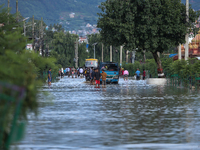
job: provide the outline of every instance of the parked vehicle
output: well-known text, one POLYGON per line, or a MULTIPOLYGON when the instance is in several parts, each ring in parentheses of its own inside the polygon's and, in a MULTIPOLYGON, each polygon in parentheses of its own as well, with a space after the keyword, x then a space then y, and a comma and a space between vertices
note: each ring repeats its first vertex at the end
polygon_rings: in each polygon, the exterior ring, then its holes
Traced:
POLYGON ((86 59, 85 64, 86 69, 87 68, 92 68, 90 67, 97 68, 98 66, 98 59, 89 58, 91 59, 86 59))
MULTIPOLYGON (((100 65, 100 73, 102 73, 102 69, 104 69, 104 70, 107 74, 106 82, 109 83, 118 83, 119 81, 119 68, 118 63, 110 62, 101 62, 100 65)), ((100 79, 100 82, 102 82, 102 79, 100 79)))

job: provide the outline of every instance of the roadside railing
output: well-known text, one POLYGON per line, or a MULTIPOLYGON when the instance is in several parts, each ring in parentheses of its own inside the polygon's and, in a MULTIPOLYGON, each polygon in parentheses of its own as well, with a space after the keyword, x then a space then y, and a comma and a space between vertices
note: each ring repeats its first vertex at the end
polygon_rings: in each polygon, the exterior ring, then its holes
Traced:
POLYGON ((21 112, 22 102, 25 97, 25 89, 21 87, 14 85, 8 83, 0 82, 0 149, 4 150, 8 150, 11 144, 20 140, 21 140, 24 134, 25 126, 25 122, 19 118, 21 112))
POLYGON ((190 75, 184 76, 184 77, 179 75, 179 74, 171 74, 166 75, 167 80, 167 84, 171 86, 182 87, 188 88, 190 89, 194 89, 198 90, 200 87, 200 76, 198 75, 190 75))

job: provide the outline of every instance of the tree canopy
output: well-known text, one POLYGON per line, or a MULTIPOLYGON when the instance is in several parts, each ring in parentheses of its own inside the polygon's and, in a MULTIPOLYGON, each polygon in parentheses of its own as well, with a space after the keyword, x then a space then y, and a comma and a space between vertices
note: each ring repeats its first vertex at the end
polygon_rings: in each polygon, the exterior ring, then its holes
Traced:
MULTIPOLYGON (((21 123, 27 120, 28 113, 33 112, 37 115, 37 109, 39 104, 37 95, 42 84, 42 80, 40 79, 40 75, 45 72, 50 68, 52 68, 52 73, 58 72, 58 68, 55 64, 56 59, 42 57, 36 53, 32 51, 25 49, 27 42, 30 42, 27 37, 22 35, 23 29, 20 27, 21 23, 17 22, 15 15, 9 14, 8 16, 8 11, 0 8, 0 23, 4 23, 4 25, 0 27, 0 89, 1 87, 0 95, 1 99, 0 104, 0 130, 1 128, 0 137, 0 149, 9 149, 9 144, 20 140, 20 138, 16 139, 13 138, 11 141, 8 139, 12 139, 8 136, 12 135, 11 128, 15 126, 15 130, 13 134, 19 135, 15 132, 22 130, 18 128, 20 128, 21 123), (21 105, 17 120, 16 124, 12 124, 13 117, 14 111, 19 105, 19 98, 21 98, 21 105), (23 99, 17 95, 17 89, 24 89, 25 93, 23 99), (8 85, 12 87, 13 88, 8 88, 8 85)), ((47 77, 46 74, 45 81, 47 77)))
POLYGON ((102 29, 100 32, 103 40, 107 43, 118 46, 123 45, 131 49, 139 48, 148 50, 152 51, 157 51, 162 52, 166 49, 172 46, 177 45, 185 42, 185 35, 187 31, 187 27, 192 24, 197 16, 195 12, 190 8, 190 24, 186 24, 186 9, 184 4, 180 3, 180 0, 145 0, 141 1, 135 0, 128 0, 124 1, 114 0, 104 2, 100 7, 103 13, 99 13, 98 27, 102 29))
POLYGON ((193 11, 191 7, 190 8, 189 25, 186 21, 186 6, 179 1, 181 0, 127 0, 123 1, 117 0, 110 0, 101 4, 100 8, 103 12, 99 13, 98 27, 101 28, 100 33, 102 37, 103 42, 106 43, 117 46, 123 45, 130 50, 138 48, 138 52, 139 51, 145 50, 150 52, 156 56, 154 58, 158 64, 159 60, 157 60, 157 52, 162 52, 172 47, 185 42, 185 35, 188 31, 187 28, 190 27, 192 28, 197 17, 197 12, 193 11))
POLYGON ((190 26, 191 30, 193 26, 198 13, 196 12, 190 7, 189 23, 186 23, 186 6, 179 1, 181 0, 127 0, 123 1, 117 0, 107 0, 106 2, 102 3, 100 7, 103 12, 99 13, 98 27, 101 28, 100 33, 101 33, 102 41, 111 45, 118 46, 122 45, 130 50, 136 49, 139 51, 145 50, 152 53, 157 64, 161 70, 161 63, 157 54, 157 52, 162 52, 172 47, 185 42, 185 34, 190 31, 187 30, 190 26))

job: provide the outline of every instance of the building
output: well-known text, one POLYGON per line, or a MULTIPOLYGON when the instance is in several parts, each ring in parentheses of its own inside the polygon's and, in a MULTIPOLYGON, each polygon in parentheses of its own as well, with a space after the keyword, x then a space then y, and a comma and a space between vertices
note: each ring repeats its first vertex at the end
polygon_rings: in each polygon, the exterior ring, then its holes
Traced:
MULTIPOLYGON (((200 31, 199 29, 198 33, 192 40, 189 44, 189 57, 192 58, 200 57, 200 31)), ((181 45, 181 56, 183 60, 185 57, 185 49, 184 45, 181 45)), ((178 55, 177 55, 173 57, 173 60, 177 60, 178 59, 178 55)))
MULTIPOLYGON (((195 38, 193 38, 191 43, 189 43, 189 57, 192 58, 200 56, 200 31, 199 29, 197 36, 196 34, 195 38)), ((183 48, 181 52, 182 52, 182 55, 186 54, 185 53, 185 48, 183 48)))
POLYGON ((4 25, 4 23, 0 23, 0 27, 3 27, 4 25))
POLYGON ((79 43, 85 43, 83 42, 87 43, 87 38, 85 37, 79 37, 79 43))

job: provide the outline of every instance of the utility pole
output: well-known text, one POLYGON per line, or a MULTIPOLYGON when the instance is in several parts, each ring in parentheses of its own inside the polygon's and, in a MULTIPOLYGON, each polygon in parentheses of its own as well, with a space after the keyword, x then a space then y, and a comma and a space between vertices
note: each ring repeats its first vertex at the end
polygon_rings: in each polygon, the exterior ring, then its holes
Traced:
POLYGON ((97 42, 92 44, 94 47, 94 60, 95 58, 95 45, 98 44, 97 42))
MULTIPOLYGON (((189 51, 188 53, 189 49, 188 51, 189 47, 188 45, 189 39, 189 34, 190 33, 186 33, 185 40, 186 40, 185 47, 185 60, 188 60, 189 55, 189 51)), ((186 0, 186 21, 188 27, 189 21, 189 0, 186 0)), ((186 31, 188 32, 188 30, 186 31)))
POLYGON ((9 23, 9 10, 10 0, 8 0, 8 25, 9 23))
POLYGON ((127 49, 126 54, 126 64, 128 64, 128 57, 129 51, 127 49))
MULTIPOLYGON (((10 1, 11 0, 8 0, 8 8, 9 10, 10 1)), ((9 16, 9 11, 8 14, 9 16)))
POLYGON ((182 57, 180 56, 182 55, 181 50, 181 44, 179 44, 178 49, 178 58, 180 61, 182 57))
MULTIPOLYGON (((181 49, 181 42, 178 47, 178 58, 180 61, 182 57, 181 54, 182 56, 181 49)), ((181 0, 180 0, 180 4, 181 2, 181 0)))
POLYGON ((94 46, 94 60, 95 58, 95 44, 94 46))
POLYGON ((110 62, 112 62, 112 45, 110 45, 110 62))
POLYGON ((18 13, 18 0, 16 0, 16 13, 18 13))
POLYGON ((103 42, 102 44, 102 63, 103 61, 103 42))
POLYGON ((146 58, 145 54, 146 50, 143 51, 144 55, 143 53, 144 61, 145 62, 146 62, 146 58))
POLYGON ((77 37, 75 44, 75 68, 78 68, 78 39, 77 37))
POLYGON ((43 57, 43 48, 42 50, 43 44, 43 18, 41 16, 41 26, 40 31, 41 29, 40 36, 40 55, 41 53, 43 57))
POLYGON ((49 45, 47 45, 47 57, 49 57, 49 45))
POLYGON ((16 19, 18 23, 18 0, 16 0, 16 14, 17 16, 16 19))
POLYGON ((25 20, 24 21, 24 36, 26 36, 26 31, 25 20))
MULTIPOLYGON (((34 49, 34 16, 33 14, 32 23, 32 43, 33 41, 32 46, 33 51, 34 49)), ((36 51, 35 52, 36 54, 36 51)))
POLYGON ((123 46, 120 46, 120 67, 122 67, 122 52, 123 46))
POLYGON ((132 54, 132 64, 134 64, 135 58, 135 51, 133 49, 132 54))
MULTIPOLYGON (((112 62, 112 45, 110 45, 110 62, 112 62)), ((107 1, 110 2, 110 0, 107 1)))

